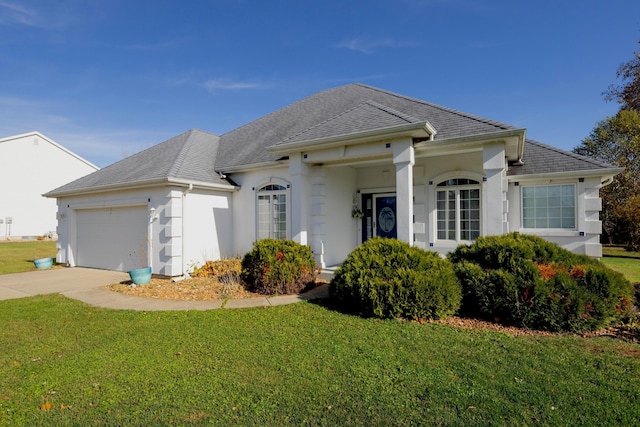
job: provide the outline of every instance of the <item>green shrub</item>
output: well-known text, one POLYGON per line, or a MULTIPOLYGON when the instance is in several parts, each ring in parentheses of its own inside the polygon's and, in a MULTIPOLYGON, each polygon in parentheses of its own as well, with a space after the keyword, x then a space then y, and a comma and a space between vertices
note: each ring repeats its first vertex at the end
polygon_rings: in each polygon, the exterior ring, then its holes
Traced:
POLYGON ((461 290, 450 262, 440 257, 437 253, 425 251, 394 239, 373 238, 367 241, 355 249, 336 272, 329 286, 329 294, 344 308, 362 315, 381 318, 436 319, 451 315, 459 308, 461 296, 461 290))
POLYGON ((262 239, 255 243, 253 249, 243 257, 241 277, 246 287, 250 291, 268 295, 293 294, 301 291, 315 280, 315 260, 309 246, 303 245, 290 240, 262 239))
POLYGON ((506 235, 481 237, 470 245, 461 245, 448 256, 462 285, 461 315, 485 318, 503 323, 543 330, 577 332, 598 329, 623 316, 631 305, 632 297, 632 286, 621 274, 609 269, 598 261, 582 255, 577 255, 539 237, 515 233, 506 235))

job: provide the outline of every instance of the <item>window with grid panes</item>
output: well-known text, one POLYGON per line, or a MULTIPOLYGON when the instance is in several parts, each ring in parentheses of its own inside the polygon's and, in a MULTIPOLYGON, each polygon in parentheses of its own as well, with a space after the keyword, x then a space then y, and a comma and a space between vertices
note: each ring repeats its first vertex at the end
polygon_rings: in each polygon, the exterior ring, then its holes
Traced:
POLYGON ((454 178, 442 182, 437 185, 436 194, 437 240, 468 241, 475 240, 480 234, 480 182, 465 178, 454 178))
POLYGON ((269 184, 258 189, 257 194, 257 238, 262 239, 266 238, 283 239, 287 239, 287 188, 281 185, 275 184, 269 184))
POLYGON ((524 228, 547 229, 576 229, 576 215, 575 208, 576 204, 575 187, 572 183, 567 185, 523 186, 522 189, 522 219, 524 228))

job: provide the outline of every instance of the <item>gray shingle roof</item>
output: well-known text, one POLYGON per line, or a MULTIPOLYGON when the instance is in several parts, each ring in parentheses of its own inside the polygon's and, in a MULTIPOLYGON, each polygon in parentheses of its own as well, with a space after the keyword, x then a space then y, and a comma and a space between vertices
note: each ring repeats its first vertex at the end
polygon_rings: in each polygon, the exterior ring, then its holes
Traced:
POLYGON ((214 168, 214 164, 218 147, 219 137, 209 133, 198 130, 191 130, 108 166, 47 193, 48 197, 56 194, 115 186, 122 184, 132 184, 163 180, 172 178, 190 181, 214 184, 229 184, 229 182, 220 178, 214 168))
POLYGON ((280 143, 289 143, 343 135, 352 133, 410 123, 418 123, 420 120, 372 101, 367 101, 355 107, 284 140, 280 143))
POLYGON ((530 175, 574 171, 581 171, 603 169, 610 169, 615 167, 603 162, 559 149, 533 140, 526 140, 524 150, 524 165, 520 166, 510 166, 507 175, 514 176, 530 175))
POLYGON ((287 141, 319 138, 339 134, 347 134, 359 131, 378 129, 385 126, 385 121, 411 120, 420 121, 428 121, 437 131, 435 140, 490 133, 515 127, 426 102, 361 84, 354 83, 319 92, 234 130, 221 136, 220 149, 215 169, 223 171, 228 168, 258 163, 278 160, 278 155, 267 151, 268 147, 287 141), (332 127, 339 124, 338 129, 332 127), (382 123, 377 120, 383 119, 382 123))
MULTIPOLYGON (((212 134, 197 130, 191 130, 52 191, 46 195, 51 196, 96 189, 175 179, 225 185, 234 183, 221 178, 217 172, 226 172, 230 169, 279 160, 279 156, 267 148, 281 144, 345 135, 412 123, 429 122, 436 131, 435 140, 478 135, 517 128, 512 126, 361 84, 350 84, 319 92, 218 137, 212 134)), ((514 176, 582 170, 610 169, 610 165, 533 141, 526 140, 523 166, 511 166, 507 175, 514 176)))

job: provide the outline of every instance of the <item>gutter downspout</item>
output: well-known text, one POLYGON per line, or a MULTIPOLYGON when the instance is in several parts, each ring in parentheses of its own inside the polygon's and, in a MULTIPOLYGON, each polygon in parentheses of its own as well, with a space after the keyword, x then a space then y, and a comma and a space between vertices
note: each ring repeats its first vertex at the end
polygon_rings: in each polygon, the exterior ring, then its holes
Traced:
POLYGON ((189 187, 182 192, 182 273, 181 280, 190 277, 186 270, 185 247, 185 208, 186 198, 187 194, 193 190, 193 184, 189 183, 189 187))
POLYGON ((597 188, 599 189, 609 185, 613 182, 613 176, 606 178, 605 181, 603 181, 601 182, 599 187, 597 188))

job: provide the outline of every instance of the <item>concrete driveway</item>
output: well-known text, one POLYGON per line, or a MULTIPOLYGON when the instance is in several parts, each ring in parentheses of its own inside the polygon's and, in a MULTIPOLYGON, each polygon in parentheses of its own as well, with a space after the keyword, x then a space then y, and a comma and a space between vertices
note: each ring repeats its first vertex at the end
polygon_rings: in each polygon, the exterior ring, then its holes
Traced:
POLYGON ((129 275, 123 272, 76 267, 74 268, 67 268, 40 270, 36 271, 12 274, 0 275, 0 300, 19 298, 41 294, 60 293, 97 288, 106 285, 120 282, 129 279, 129 275))

